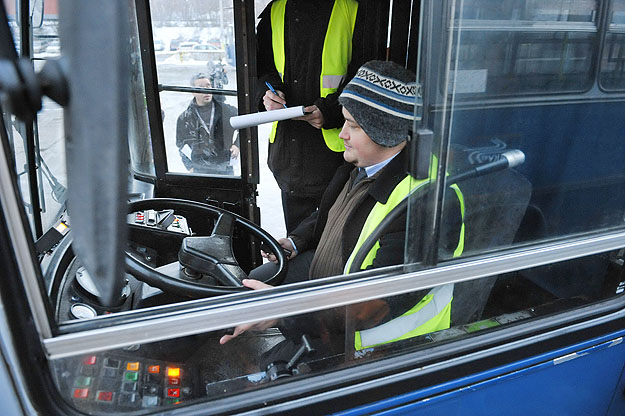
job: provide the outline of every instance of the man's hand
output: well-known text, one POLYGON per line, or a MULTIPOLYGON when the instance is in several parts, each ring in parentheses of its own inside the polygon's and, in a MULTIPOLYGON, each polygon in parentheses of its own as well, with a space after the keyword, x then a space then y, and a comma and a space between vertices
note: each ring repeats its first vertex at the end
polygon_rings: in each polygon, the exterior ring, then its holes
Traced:
POLYGON ((318 129, 321 129, 324 123, 324 118, 322 113, 316 105, 311 105, 313 106, 308 106, 303 109, 307 113, 311 113, 300 117, 294 118, 294 120, 300 120, 308 122, 312 126, 318 129))
MULTIPOLYGON (((275 319, 273 320, 263 321, 254 323, 250 323, 242 325, 237 326, 234 331, 232 335, 225 335, 221 337, 219 341, 221 345, 225 344, 231 340, 235 338, 249 330, 256 331, 261 331, 276 325, 279 320, 275 319)), ((250 288, 254 290, 263 290, 272 288, 272 286, 260 281, 252 279, 243 279, 242 282, 244 286, 250 288)))
MULTIPOLYGON (((290 240, 286 238, 281 238, 277 240, 281 247, 291 252, 291 254, 286 258, 289 260, 293 259, 297 254, 290 240)), ((268 260, 277 264, 278 261, 274 253, 267 253, 261 250, 261 256, 268 259, 268 260)))
POLYGON ((277 95, 269 90, 268 89, 263 97, 263 103, 267 111, 279 109, 283 109, 285 104, 286 104, 285 95, 281 90, 277 90, 277 95))
POLYGON ((230 149, 231 157, 231 158, 235 159, 239 157, 240 152, 239 148, 235 145, 232 145, 230 149))

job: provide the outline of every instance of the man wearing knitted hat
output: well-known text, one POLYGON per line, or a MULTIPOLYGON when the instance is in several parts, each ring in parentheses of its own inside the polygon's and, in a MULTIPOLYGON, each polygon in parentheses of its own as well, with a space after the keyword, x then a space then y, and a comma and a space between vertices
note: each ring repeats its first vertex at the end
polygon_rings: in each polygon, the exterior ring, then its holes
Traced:
MULTIPOLYGON (((361 67, 354 78, 347 84, 339 98, 345 120, 340 136, 345 144, 344 158, 347 163, 339 168, 324 195, 319 209, 299 225, 288 237, 278 240, 282 247, 291 252, 286 283, 315 279, 349 272, 348 268, 356 251, 372 230, 371 219, 378 212, 387 212, 392 200, 402 199, 410 189, 410 178, 407 173, 408 153, 405 149, 415 118, 415 105, 420 111, 421 101, 415 75, 397 64, 381 61, 370 61, 361 67)), ((300 334, 305 333, 316 339, 332 340, 339 343, 329 350, 342 349, 344 338, 339 335, 344 331, 345 319, 325 318, 323 324, 305 323, 307 319, 302 316, 278 321, 268 321, 236 327, 233 335, 225 335, 219 340, 222 344, 250 329, 264 329, 277 324, 288 339, 284 346, 286 353, 296 346, 300 334)), ((403 263, 406 219, 404 215, 391 224, 359 268, 374 268, 403 263)), ((374 307, 377 321, 364 323, 367 327, 386 317, 395 307, 381 301, 374 307)), ((250 277, 260 278, 275 271, 274 263, 267 263, 250 273, 250 277)), ((266 289, 271 287, 258 280, 245 279, 242 284, 253 289, 266 289)), ((459 227, 449 227, 454 235, 443 239, 458 243, 459 227)), ((451 218, 460 218, 458 203, 457 215, 451 214, 451 218)), ((275 260, 274 255, 268 255, 270 260, 275 260)))

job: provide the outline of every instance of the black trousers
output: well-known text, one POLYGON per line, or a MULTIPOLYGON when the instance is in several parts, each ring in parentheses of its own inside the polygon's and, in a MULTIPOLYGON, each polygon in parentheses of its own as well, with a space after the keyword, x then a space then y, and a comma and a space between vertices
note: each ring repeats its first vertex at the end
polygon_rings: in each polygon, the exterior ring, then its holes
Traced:
POLYGON ((316 210, 319 206, 321 198, 305 197, 300 197, 292 195, 290 193, 282 191, 281 193, 283 210, 287 235, 292 231, 306 218, 316 210))

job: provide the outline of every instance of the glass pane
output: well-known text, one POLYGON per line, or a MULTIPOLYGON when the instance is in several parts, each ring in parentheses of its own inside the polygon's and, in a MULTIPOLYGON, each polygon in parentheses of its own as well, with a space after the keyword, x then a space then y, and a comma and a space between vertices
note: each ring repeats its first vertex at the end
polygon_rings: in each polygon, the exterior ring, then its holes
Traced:
POLYGON ((42 227, 44 232, 55 224, 64 208, 67 197, 67 181, 65 159, 65 141, 63 123, 63 108, 46 97, 43 101, 43 106, 37 117, 37 128, 39 147, 39 186, 41 195, 42 215, 42 227))
POLYGON ((607 90, 621 90, 625 89, 625 33, 610 33, 606 35, 605 46, 603 52, 603 58, 601 64, 600 85, 607 90))
MULTIPOLYGON (((237 115, 236 102, 236 97, 196 93, 183 93, 162 91, 160 95, 164 119, 163 124, 167 154, 168 169, 173 172, 191 172, 195 174, 240 175, 240 164, 238 154, 240 148, 238 136, 238 132, 232 129, 229 122, 230 117, 237 115)), ((209 83, 209 78, 199 78, 194 84, 200 85, 209 83)))
MULTIPOLYGON (((205 2, 189 0, 177 0, 173 2, 165 0, 150 0, 150 6, 159 82, 166 85, 188 86, 190 77, 196 73, 222 69, 214 64, 222 64, 228 72, 234 70, 234 26, 233 7, 231 1, 225 0, 205 2)), ((227 79, 221 79, 221 84, 231 89, 236 88, 236 77, 227 75, 227 79)))
POLYGON ((505 1, 491 0, 465 0, 461 7, 456 8, 456 18, 460 16, 464 19, 486 21, 484 20, 518 22, 522 21, 535 22, 594 22, 596 18, 597 0, 584 0, 580 1, 560 0, 509 0, 505 1))
POLYGON ((168 92, 161 93, 166 150, 169 170, 173 172, 219 175, 240 176, 240 167, 238 135, 230 126, 229 118, 237 113, 237 97, 220 94, 218 90, 237 90, 234 48, 234 26, 233 7, 230 1, 201 2, 190 0, 172 2, 163 0, 151 0, 150 4, 159 84, 167 86, 206 88, 214 90, 203 94, 193 93, 184 94, 168 92))
POLYGON ((447 80, 441 79, 441 91, 447 81, 458 98, 468 98, 509 95, 521 93, 563 92, 588 90, 593 80, 593 55, 597 37, 595 22, 598 6, 595 1, 567 1, 557 0, 546 2, 525 0, 501 2, 475 0, 457 3, 454 38, 452 52, 457 61, 447 80))
POLYGON ((31 0, 31 12, 35 12, 32 15, 35 20, 40 14, 40 7, 43 2, 43 20, 33 22, 33 36, 32 55, 35 59, 52 58, 56 58, 60 57, 60 45, 58 27, 58 3, 42 0, 31 0))
POLYGON ((26 143, 25 139, 26 135, 24 124, 16 119, 11 113, 3 112, 4 123, 7 129, 9 141, 9 145, 12 151, 12 155, 14 159, 14 165, 17 178, 17 186, 23 200, 25 211, 28 217, 32 231, 34 229, 34 220, 29 188, 29 178, 28 174, 29 170, 26 154, 26 143))
POLYGON ((363 311, 369 310, 370 316, 377 316, 370 311, 388 310, 390 315, 401 316, 393 320, 383 319, 371 330, 371 323, 360 323, 361 327, 366 329, 357 333, 358 323, 354 326, 354 331, 346 330, 347 346, 354 345, 353 355, 348 355, 345 359, 355 359, 359 362, 368 358, 378 358, 432 345, 438 342, 461 338, 563 312, 622 295, 625 287, 625 277, 622 260, 625 249, 525 270, 466 282, 441 286, 431 290, 370 302, 347 308, 347 325, 358 320, 363 311), (414 324, 408 325, 411 319, 428 322, 406 334, 394 329, 407 325, 414 329, 414 324), (435 300, 449 306, 449 311, 439 305, 432 307, 435 300), (350 343, 349 335, 354 340, 354 344, 350 343))
POLYGON ((607 90, 621 90, 625 89, 625 47, 623 46, 625 43, 625 1, 621 0, 613 0, 611 7, 611 19, 608 33, 606 34, 605 41, 601 63, 600 85, 607 90))
POLYGON ((220 331, 120 349, 55 360, 50 363, 58 389, 68 403, 90 414, 110 414, 133 410, 144 413, 169 407, 210 402, 223 397, 276 385, 430 347, 437 343, 484 333, 527 322, 559 312, 567 311, 620 295, 625 285, 625 275, 623 271, 623 250, 528 270, 412 293, 262 323, 221 345, 225 331, 220 331), (293 359, 302 346, 304 351, 300 358, 293 359), (402 328, 407 324, 416 329, 406 332, 402 328))
POLYGON ((552 33, 484 32, 465 32, 453 53, 458 57, 457 69, 450 73, 450 81, 458 96, 464 94, 468 97, 509 95, 517 93, 539 93, 545 91, 561 92, 572 91, 583 91, 592 84, 592 53, 597 34, 591 33, 570 33, 566 32, 552 33))
POLYGON ((7 15, 11 32, 15 43, 16 51, 19 55, 20 35, 20 29, 17 21, 18 11, 16 7, 17 2, 13 0, 3 0, 4 5, 7 15))
MULTIPOLYGON (((625 148, 620 145, 625 122, 622 117, 622 103, 576 95, 575 102, 557 93, 562 91, 585 90, 594 82, 593 70, 597 56, 596 33, 571 33, 554 26, 554 31, 525 33, 513 30, 484 33, 460 28, 451 47, 450 74, 437 82, 449 91, 448 112, 431 112, 430 121, 443 141, 449 138, 448 180, 479 167, 485 171, 472 177, 463 176, 457 184, 459 190, 445 189, 446 207, 441 222, 442 232, 453 215, 454 204, 464 208, 464 256, 508 246, 624 226, 625 186, 625 148), (478 93, 501 95, 497 101, 484 99, 478 93), (483 167, 492 163, 492 172, 483 167), (535 92, 531 99, 524 92, 535 92), (472 98, 460 102, 459 97, 472 98), (513 169, 505 169, 510 162, 513 169)), ((571 10, 595 3, 567 2, 571 10)), ((441 258, 450 257, 449 246, 447 252, 439 252, 441 258)))
POLYGON ((130 31, 131 29, 130 46, 130 81, 131 87, 129 90, 129 147, 131 166, 132 171, 145 175, 150 176, 155 176, 154 160, 152 150, 151 133, 149 129, 147 109, 147 103, 138 31, 138 27, 136 19, 136 13, 133 2, 129 1, 131 8, 130 14, 131 18, 130 31))
MULTIPOLYGON (((57 221, 66 199, 66 183, 63 122, 62 108, 45 96, 42 100, 42 108, 38 114, 34 129, 34 155, 37 168, 38 193, 40 206, 40 213, 44 232, 57 221)), ((10 126, 9 135, 15 158, 19 189, 23 197, 26 210, 32 225, 33 217, 33 210, 31 206, 28 171, 28 163, 26 153, 26 129, 23 123, 17 121, 15 117, 6 115, 7 126, 10 126)), ((38 57, 53 56, 43 54, 43 50, 53 42, 56 46, 54 56, 58 56, 60 52, 58 41, 57 22, 57 4, 47 4, 45 8, 45 15, 41 14, 42 1, 33 1, 30 5, 31 18, 35 14, 39 16, 37 27, 33 27, 33 54, 38 57)), ((20 29, 15 20, 15 7, 18 2, 10 1, 5 1, 12 31, 15 41, 19 42, 20 29)), ((33 61, 35 71, 40 71, 43 66, 43 61, 33 61)))

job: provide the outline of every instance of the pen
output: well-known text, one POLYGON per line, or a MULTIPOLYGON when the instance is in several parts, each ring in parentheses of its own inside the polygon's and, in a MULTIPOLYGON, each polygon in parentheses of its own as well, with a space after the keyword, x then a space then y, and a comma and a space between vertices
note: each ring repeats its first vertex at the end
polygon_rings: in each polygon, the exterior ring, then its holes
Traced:
MULTIPOLYGON (((271 92, 277 95, 278 95, 276 91, 272 85, 268 82, 266 81, 265 83, 267 87, 268 87, 271 92)), ((287 107, 286 104, 283 104, 283 106, 286 110, 287 107)))

